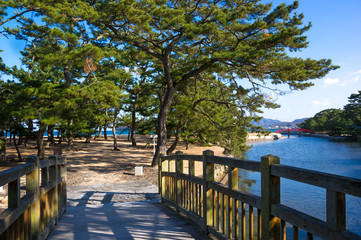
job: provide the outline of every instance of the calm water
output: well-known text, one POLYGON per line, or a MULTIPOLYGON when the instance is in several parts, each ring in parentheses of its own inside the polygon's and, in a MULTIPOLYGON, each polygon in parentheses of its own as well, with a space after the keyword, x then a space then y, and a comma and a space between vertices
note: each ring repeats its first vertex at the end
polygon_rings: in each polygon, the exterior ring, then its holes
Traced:
MULTIPOLYGON (((307 137, 292 137, 290 138, 264 142, 254 143, 252 148, 247 155, 247 159, 260 161, 260 157, 270 154, 280 157, 281 164, 330 173, 361 179, 361 143, 349 143, 333 142, 326 139, 307 137)), ((301 183, 285 179, 281 179, 281 203, 298 210, 325 221, 326 217, 326 192, 324 189, 301 183)), ((361 199, 347 195, 346 198, 346 213, 347 229, 361 236, 361 199)), ((242 170, 239 176, 244 176, 250 180, 254 180, 255 183, 250 187, 250 192, 259 195, 261 192, 260 173, 256 173, 248 171, 242 170)), ((287 230, 287 235, 291 236, 292 232, 287 230)))

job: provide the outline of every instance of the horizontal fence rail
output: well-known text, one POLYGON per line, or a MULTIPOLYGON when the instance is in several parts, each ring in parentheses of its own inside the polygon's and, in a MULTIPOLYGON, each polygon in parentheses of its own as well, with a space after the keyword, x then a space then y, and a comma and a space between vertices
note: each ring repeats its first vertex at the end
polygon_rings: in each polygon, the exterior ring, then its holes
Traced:
POLYGON ((31 156, 27 160, 25 164, 0 172, 0 186, 7 185, 8 189, 7 195, 8 201, 8 208, 3 211, 0 215, 0 239, 46 239, 48 235, 66 209, 66 180, 67 176, 66 169, 66 158, 57 156, 50 156, 49 159, 39 161, 39 157, 31 156), (21 179, 25 179, 25 194, 21 195, 21 179))
POLYGON ((201 155, 186 155, 180 152, 170 156, 161 156, 159 163, 159 188, 162 198, 162 202, 166 203, 187 216, 202 227, 207 234, 211 234, 218 239, 286 239, 286 223, 291 224, 293 232, 293 239, 298 239, 299 229, 307 232, 307 239, 311 239, 315 236, 325 239, 361 239, 360 236, 346 230, 346 207, 345 194, 361 197, 361 180, 357 179, 282 165, 278 157, 270 155, 262 157, 260 162, 247 160, 215 156, 212 151, 207 150, 201 155), (284 178, 319 187, 326 189, 326 207, 327 213, 326 222, 281 204, 280 199, 280 178, 284 178), (261 173, 261 197, 239 190, 238 181, 238 168, 261 173), (215 164, 226 166, 228 171, 228 184, 223 184, 215 180, 215 164), (195 162, 201 162, 203 167, 203 174, 196 175, 195 162), (183 166, 186 161, 189 169, 183 166))

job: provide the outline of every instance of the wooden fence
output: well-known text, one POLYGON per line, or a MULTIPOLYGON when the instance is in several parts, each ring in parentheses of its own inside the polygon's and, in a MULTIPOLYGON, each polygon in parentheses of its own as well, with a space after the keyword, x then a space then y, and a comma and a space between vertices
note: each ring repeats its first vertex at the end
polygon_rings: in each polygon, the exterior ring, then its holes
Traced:
POLYGON ((346 209, 345 194, 361 197, 361 180, 288 166, 281 165, 278 157, 270 155, 262 157, 261 162, 214 156, 212 151, 206 151, 201 155, 185 155, 179 152, 171 156, 161 156, 159 164, 159 187, 163 202, 169 204, 201 226, 204 230, 219 239, 286 239, 286 223, 293 225, 293 239, 299 239, 299 228, 307 233, 307 239, 311 239, 315 236, 325 239, 361 239, 360 236, 346 230, 346 209), (280 177, 312 185, 326 189, 326 221, 319 220, 304 213, 280 204, 280 177), (261 196, 257 196, 238 189, 238 168, 261 173, 261 196), (223 165, 228 167, 228 185, 222 184, 214 180, 214 168, 215 164, 223 165), (195 176, 195 165, 197 161, 203 162, 203 177, 195 176), (188 160, 188 172, 184 171, 183 162, 188 160), (248 214, 246 214, 246 205, 248 209, 248 214))
POLYGON ((55 156, 50 156, 49 159, 39 161, 38 157, 32 156, 27 159, 25 164, 0 172, 0 186, 8 184, 8 208, 0 214, 0 239, 46 239, 51 230, 58 221, 59 218, 66 209, 66 158, 55 156), (25 182, 25 186, 21 186, 21 182, 25 182))

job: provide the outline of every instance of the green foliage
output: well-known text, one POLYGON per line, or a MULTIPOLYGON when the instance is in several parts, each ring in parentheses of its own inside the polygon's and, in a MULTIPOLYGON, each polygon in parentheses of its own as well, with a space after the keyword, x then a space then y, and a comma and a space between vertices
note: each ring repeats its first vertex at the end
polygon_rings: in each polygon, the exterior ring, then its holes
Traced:
POLYGON ((122 121, 128 126, 129 112, 132 126, 136 123, 143 134, 156 129, 158 136, 158 147, 163 144, 166 135, 172 135, 181 124, 181 135, 184 139, 202 144, 216 143, 226 148, 226 152, 242 152, 247 149, 244 144, 248 128, 252 128, 251 119, 257 119, 262 107, 273 108, 278 107, 266 94, 269 89, 277 91, 277 86, 284 84, 293 90, 302 90, 313 85, 309 80, 322 77, 335 68, 328 59, 314 60, 288 56, 290 52, 296 52, 306 48, 308 43, 304 34, 312 25, 303 25, 303 15, 295 13, 298 7, 297 1, 290 5, 282 4, 273 9, 272 5, 253 0, 213 1, 118 0, 114 1, 52 1, 0 1, 0 26, 5 26, 8 21, 17 20, 19 24, 13 28, 4 28, 3 34, 13 35, 18 39, 27 40, 28 44, 22 53, 22 61, 27 70, 13 68, 8 70, 15 80, 3 84, 1 109, 5 111, 0 117, 4 126, 11 120, 21 125, 31 119, 43 125, 54 125, 68 132, 92 132, 95 128, 111 121, 111 114, 123 110, 125 116, 122 121), (35 20, 27 17, 28 12, 35 12, 35 20))
POLYGON ((361 136, 361 91, 357 91, 359 92, 356 94, 352 94, 349 98, 349 104, 345 105, 344 108, 345 119, 351 122, 350 126, 350 130, 354 135, 361 136))
POLYGON ((343 109, 327 109, 322 111, 318 113, 313 117, 308 119, 301 124, 300 123, 300 127, 317 131, 326 132, 332 136, 339 136, 345 134, 355 136, 361 136, 361 90, 356 94, 352 94, 349 98, 349 104, 345 105, 343 109))

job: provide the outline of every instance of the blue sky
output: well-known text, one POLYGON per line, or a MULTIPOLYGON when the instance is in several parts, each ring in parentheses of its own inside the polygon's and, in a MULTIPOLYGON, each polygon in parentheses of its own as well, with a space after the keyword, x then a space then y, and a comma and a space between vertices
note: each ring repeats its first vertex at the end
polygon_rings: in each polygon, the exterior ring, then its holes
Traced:
MULTIPOLYGON (((331 72, 324 78, 314 80, 315 85, 304 91, 298 91, 282 96, 276 96, 277 103, 281 104, 281 108, 277 109, 268 109, 264 110, 263 117, 287 121, 292 121, 298 118, 311 117, 316 113, 324 109, 331 108, 342 108, 348 101, 349 96, 361 89, 361 0, 349 0, 345 1, 335 0, 299 0, 299 6, 298 13, 304 13, 304 23, 312 22, 312 28, 304 35, 308 36, 309 46, 297 55, 303 58, 309 57, 315 59, 327 58, 332 60, 334 65, 340 66, 340 68, 331 72)), ((284 2, 291 3, 294 1, 273 1, 274 5, 284 2)))
MULTIPOLYGON (((340 66, 340 68, 329 73, 325 78, 314 80, 315 85, 304 91, 298 91, 282 96, 273 96, 282 107, 278 109, 265 109, 263 116, 269 118, 285 121, 292 121, 299 118, 311 117, 316 113, 324 109, 331 108, 341 108, 346 104, 350 95, 361 89, 361 0, 349 0, 345 1, 335 0, 300 0, 298 13, 303 13, 305 17, 304 20, 305 24, 312 21, 312 27, 306 34, 310 43, 308 48, 296 55, 305 58, 309 57, 315 59, 327 58, 332 59, 333 64, 340 66)), ((9 67, 19 63, 19 51, 23 49, 25 43, 18 41, 10 41, 0 35, 0 49, 4 50, 0 55, 9 67)), ((289 0, 285 1, 278 0, 273 2, 275 6, 283 2, 290 4, 294 1, 289 0)))

